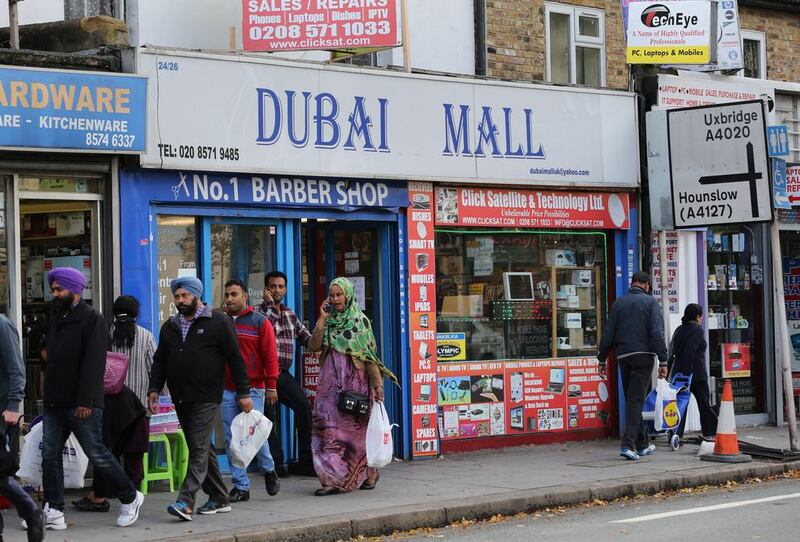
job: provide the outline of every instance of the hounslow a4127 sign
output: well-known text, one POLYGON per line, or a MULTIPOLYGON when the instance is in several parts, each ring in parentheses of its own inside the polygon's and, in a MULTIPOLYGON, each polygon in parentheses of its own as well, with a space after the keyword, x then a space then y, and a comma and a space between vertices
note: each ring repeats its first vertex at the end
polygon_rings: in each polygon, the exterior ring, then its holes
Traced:
POLYGON ((763 102, 757 100, 721 105, 671 110, 667 112, 670 170, 675 228, 707 226, 721 224, 772 221, 771 188, 767 157, 763 102))

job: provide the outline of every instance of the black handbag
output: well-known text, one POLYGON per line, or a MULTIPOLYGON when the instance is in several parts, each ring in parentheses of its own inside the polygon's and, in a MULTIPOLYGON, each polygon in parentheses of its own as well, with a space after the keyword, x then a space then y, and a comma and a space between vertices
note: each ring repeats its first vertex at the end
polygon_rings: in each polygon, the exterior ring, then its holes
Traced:
POLYGON ((7 476, 13 476, 19 469, 19 423, 12 426, 6 426, 4 422, 0 420, 2 427, 0 430, 0 477, 7 476))
POLYGON ((340 411, 358 417, 364 416, 368 413, 370 406, 370 399, 367 395, 351 391, 340 391, 339 398, 338 407, 340 411))

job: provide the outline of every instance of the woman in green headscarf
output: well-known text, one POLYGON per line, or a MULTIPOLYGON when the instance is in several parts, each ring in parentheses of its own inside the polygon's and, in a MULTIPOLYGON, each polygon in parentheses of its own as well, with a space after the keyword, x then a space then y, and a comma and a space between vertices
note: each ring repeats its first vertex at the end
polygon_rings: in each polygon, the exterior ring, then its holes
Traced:
POLYGON ((375 338, 369 321, 356 302, 353 285, 347 278, 339 277, 330 284, 328 299, 321 305, 319 317, 309 343, 309 351, 320 351, 321 368, 317 387, 312 422, 312 451, 314 467, 323 487, 314 493, 319 496, 351 491, 356 488, 373 490, 378 480, 378 471, 367 466, 366 451, 366 432, 369 416, 359 417, 340 411, 338 407, 340 393, 347 391, 368 395, 374 400, 384 400, 383 376, 397 382, 396 378, 383 364, 377 355, 375 338))

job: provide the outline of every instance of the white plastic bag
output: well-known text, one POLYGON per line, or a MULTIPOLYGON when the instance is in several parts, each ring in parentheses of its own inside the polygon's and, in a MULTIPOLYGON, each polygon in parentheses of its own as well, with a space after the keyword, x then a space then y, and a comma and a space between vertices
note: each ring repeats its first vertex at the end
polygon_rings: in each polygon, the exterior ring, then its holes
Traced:
POLYGON ((690 397, 686 413, 686 420, 685 431, 691 432, 700 431, 702 430, 701 421, 698 404, 694 395, 690 393, 690 397))
POLYGON ((374 403, 368 424, 366 436, 366 447, 367 463, 369 467, 377 468, 381 468, 391 463, 393 455, 393 449, 392 428, 397 424, 390 424, 387 413, 383 401, 378 401, 374 403))
POLYGON ((247 413, 242 412, 235 417, 231 424, 231 441, 229 447, 229 458, 231 465, 245 470, 267 440, 272 428, 272 422, 260 412, 254 409, 247 413))
MULTIPOLYGON (((42 443, 43 421, 34 425, 24 439, 20 460, 20 470, 16 473, 18 477, 34 485, 42 485, 42 443)), ((78 441, 74 434, 70 435, 63 448, 62 455, 65 488, 83 488, 85 475, 89 462, 78 441)))
POLYGON ((665 379, 659 378, 656 385, 656 405, 654 411, 654 427, 656 431, 664 431, 670 429, 677 429, 680 423, 680 413, 676 403, 677 391, 670 386, 665 379))

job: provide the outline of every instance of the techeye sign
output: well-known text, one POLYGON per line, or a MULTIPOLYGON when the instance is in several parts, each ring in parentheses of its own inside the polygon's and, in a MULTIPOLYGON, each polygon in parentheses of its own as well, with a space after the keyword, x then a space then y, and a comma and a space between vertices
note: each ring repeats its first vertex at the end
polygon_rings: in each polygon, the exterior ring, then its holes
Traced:
POLYGON ((588 89, 573 89, 349 69, 334 66, 259 59, 232 61, 226 57, 160 51, 158 58, 146 51, 140 54, 141 71, 158 81, 148 107, 151 144, 141 164, 145 167, 270 175, 347 177, 539 184, 567 183, 621 187, 638 186, 638 155, 629 151, 637 146, 637 121, 634 95, 624 92, 588 89), (204 88, 202 93, 186 92, 191 88, 204 88))

